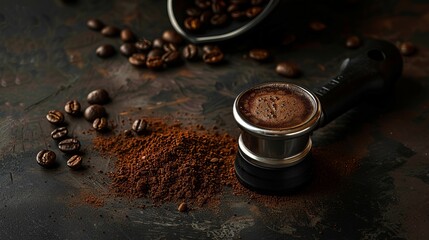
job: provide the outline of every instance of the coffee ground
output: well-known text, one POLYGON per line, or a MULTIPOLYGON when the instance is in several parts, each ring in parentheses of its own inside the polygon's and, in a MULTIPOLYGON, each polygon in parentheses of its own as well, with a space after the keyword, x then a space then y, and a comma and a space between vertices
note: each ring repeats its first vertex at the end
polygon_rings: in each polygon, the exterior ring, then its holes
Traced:
POLYGON ((236 139, 227 134, 211 133, 203 129, 188 129, 177 125, 168 125, 163 120, 148 119, 148 132, 142 135, 130 136, 126 134, 105 137, 101 136, 95 137, 93 141, 95 148, 103 154, 116 157, 114 171, 109 174, 112 181, 110 190, 118 196, 137 198, 143 197, 151 199, 155 205, 167 202, 186 202, 191 205, 200 206, 215 201, 225 186, 230 186, 235 179, 233 164, 236 154, 236 139))

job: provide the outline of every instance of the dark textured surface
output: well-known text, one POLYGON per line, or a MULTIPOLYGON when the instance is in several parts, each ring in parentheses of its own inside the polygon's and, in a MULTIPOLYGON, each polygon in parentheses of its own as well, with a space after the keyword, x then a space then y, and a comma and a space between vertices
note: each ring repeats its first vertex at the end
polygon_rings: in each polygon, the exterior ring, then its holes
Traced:
MULTIPOLYGON (((283 16, 282 24, 274 24, 272 28, 286 25, 284 31, 297 33, 297 42, 290 47, 272 43, 269 48, 274 54, 274 62, 261 64, 242 57, 246 48, 238 40, 225 46, 229 50, 226 64, 211 67, 202 63, 186 63, 179 67, 160 72, 134 68, 119 54, 105 61, 95 56, 95 49, 104 42, 119 46, 119 40, 106 38, 86 28, 86 20, 93 16, 118 27, 130 26, 138 35, 152 39, 160 35, 169 25, 164 1, 97 1, 75 1, 66 5, 60 1, 2 0, 0 6, 0 239, 238 239, 314 239, 429 239, 429 233, 429 83, 429 3, 425 1, 360 1, 350 5, 344 1, 291 1, 283 16), (276 62, 283 60, 292 61, 301 65, 303 77, 287 81, 311 88, 319 86, 335 74, 342 59, 354 51, 344 48, 345 39, 350 34, 386 39, 392 42, 410 40, 418 46, 417 55, 404 58, 404 72, 395 89, 395 98, 387 100, 370 100, 313 134, 316 161, 339 161, 345 157, 358 159, 362 165, 352 175, 342 178, 343 184, 339 189, 329 189, 319 200, 305 201, 295 197, 293 203, 273 208, 229 194, 223 196, 219 210, 201 209, 184 214, 177 211, 175 203, 153 208, 145 199, 132 201, 110 197, 102 197, 105 202, 100 206, 85 203, 84 196, 104 196, 108 187, 108 179, 103 173, 108 172, 114 159, 102 158, 90 147, 94 133, 82 134, 92 126, 82 118, 67 118, 70 135, 78 137, 81 142, 87 168, 83 171, 70 171, 66 165, 67 158, 59 153, 49 133, 54 129, 44 118, 50 109, 62 109, 68 100, 79 99, 86 108, 86 94, 95 88, 105 87, 113 100, 106 106, 110 119, 119 124, 124 119, 126 124, 118 129, 129 127, 128 118, 151 115, 164 116, 171 114, 181 121, 210 126, 220 125, 234 135, 239 134, 232 117, 231 108, 235 96, 247 87, 266 81, 285 81, 274 72, 276 62), (58 168, 45 170, 36 163, 35 156, 42 149, 52 149, 57 152, 60 164, 58 168), (319 33, 308 32, 307 22, 315 19, 324 21, 328 27, 326 31, 319 33)), ((258 45, 261 37, 255 37, 244 43, 258 45)))

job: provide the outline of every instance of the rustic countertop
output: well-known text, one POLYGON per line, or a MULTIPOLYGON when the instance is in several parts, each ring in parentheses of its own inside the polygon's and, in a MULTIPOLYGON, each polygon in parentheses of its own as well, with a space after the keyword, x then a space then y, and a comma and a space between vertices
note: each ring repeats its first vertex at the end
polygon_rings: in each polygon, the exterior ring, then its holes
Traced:
MULTIPOLYGON (((103 43, 119 44, 119 39, 108 39, 86 28, 87 19, 94 17, 119 27, 129 26, 139 35, 152 39, 161 35, 164 29, 170 28, 165 1, 112 1, 60 1, 2 0, 0 7, 0 239, 297 239, 429 239, 429 233, 429 49, 429 4, 425 1, 335 1, 291 1, 279 25, 284 33, 293 33, 298 37, 292 45, 272 44, 266 47, 275 54, 272 62, 261 64, 244 57, 249 45, 262 41, 261 36, 225 44, 226 64, 210 66, 200 62, 192 63, 158 72, 132 67, 119 53, 108 59, 100 59, 95 54, 95 48, 103 43), (319 86, 335 74, 342 59, 356 51, 344 47, 345 37, 353 34, 384 39, 392 42, 411 41, 419 48, 415 55, 404 58, 404 72, 395 89, 394 98, 365 102, 313 134, 317 161, 341 161, 347 158, 359 163, 359 168, 339 178, 342 183, 338 188, 331 185, 317 198, 297 195, 275 207, 227 193, 223 195, 218 209, 203 208, 180 214, 175 203, 154 207, 145 199, 131 201, 107 196, 109 179, 104 173, 109 172, 113 159, 101 157, 90 145, 95 133, 82 134, 91 127, 84 119, 69 119, 69 131, 81 140, 88 168, 83 171, 70 171, 63 162, 55 169, 43 169, 35 161, 36 153, 43 148, 53 149, 62 158, 49 134, 53 127, 44 119, 48 110, 61 109, 69 99, 80 99, 83 103, 88 92, 99 87, 107 88, 113 100, 107 106, 110 119, 117 123, 139 116, 172 116, 180 121, 207 126, 216 125, 236 137, 239 132, 232 116, 231 106, 236 95, 253 84, 270 81, 287 81, 311 88, 319 86), (296 79, 287 79, 276 74, 274 68, 278 61, 293 61, 301 67, 303 75, 296 79), (314 19, 326 23, 327 29, 319 33, 309 32, 308 23, 314 19)), ((118 130, 129 126, 119 125, 118 130)))

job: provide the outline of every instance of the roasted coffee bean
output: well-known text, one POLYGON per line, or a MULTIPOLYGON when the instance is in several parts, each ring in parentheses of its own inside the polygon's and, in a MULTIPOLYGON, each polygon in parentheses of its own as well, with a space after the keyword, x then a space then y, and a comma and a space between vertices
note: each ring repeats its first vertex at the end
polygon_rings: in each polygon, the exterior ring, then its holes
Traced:
POLYGON ((234 20, 241 20, 245 18, 246 16, 246 12, 244 11, 234 11, 230 13, 231 18, 234 20))
POLYGON ((134 66, 137 67, 142 67, 146 66, 146 55, 143 53, 134 53, 133 55, 128 58, 129 63, 134 66))
POLYGON ((115 53, 116 52, 114 47, 112 45, 108 44, 104 44, 102 45, 96 49, 96 55, 102 58, 107 58, 113 56, 115 53))
POLYGON ((123 134, 128 137, 132 136, 132 131, 128 129, 127 129, 123 131, 123 134))
POLYGON ((178 45, 182 43, 183 39, 183 38, 180 34, 173 30, 165 30, 162 35, 162 39, 167 42, 176 44, 178 45))
POLYGON ((103 36, 110 37, 117 37, 120 33, 120 29, 116 27, 112 26, 106 26, 101 29, 101 33, 103 36))
POLYGON ((199 8, 202 9, 206 9, 210 8, 212 3, 211 2, 210 0, 195 0, 194 4, 199 8))
POLYGON ((146 65, 149 69, 158 70, 163 68, 164 67, 164 63, 162 59, 162 56, 150 56, 152 57, 148 57, 146 61, 146 65))
POLYGON ((182 54, 185 59, 190 60, 195 60, 198 56, 198 47, 194 44, 187 44, 182 50, 182 54))
POLYGON ((66 137, 68 133, 68 129, 65 127, 55 128, 51 133, 51 137, 55 140, 59 140, 62 139, 66 137))
POLYGON ((201 9, 195 8, 196 7, 191 7, 186 9, 186 14, 191 17, 199 17, 201 14, 201 9))
POLYGON ((171 43, 166 43, 165 45, 164 43, 163 49, 165 52, 176 51, 177 51, 178 48, 175 44, 171 43))
POLYGON ((91 91, 87 96, 87 102, 90 104, 100 104, 100 105, 108 103, 110 99, 108 92, 104 89, 98 89, 91 91))
POLYGON ((49 150, 42 150, 37 154, 36 159, 37 163, 43 167, 49 168, 50 167, 54 166, 56 162, 56 155, 53 151, 49 150))
POLYGON ((214 26, 220 26, 226 24, 228 20, 228 15, 226 14, 214 14, 210 20, 210 23, 214 26))
POLYGON ((299 77, 300 73, 300 71, 297 65, 293 63, 285 62, 281 62, 277 64, 276 68, 276 72, 281 75, 290 78, 294 78, 299 77))
POLYGON ((411 42, 404 42, 399 45, 399 49, 402 55, 407 56, 413 55, 417 50, 417 49, 413 43, 411 42))
POLYGON ((201 23, 200 19, 196 17, 187 17, 184 22, 184 26, 187 30, 192 31, 196 31, 200 29, 202 24, 201 23))
POLYGON ((207 44, 209 45, 204 45, 202 49, 203 51, 203 53, 208 53, 214 51, 221 51, 220 49, 217 45, 213 45, 207 44))
POLYGON ((212 6, 211 4, 212 10, 212 12, 216 14, 223 13, 225 11, 226 7, 226 3, 222 0, 216 0, 212 1, 212 6))
POLYGON ((79 150, 81 146, 80 141, 75 138, 67 138, 69 139, 62 140, 62 141, 58 143, 58 148, 63 152, 67 153, 71 153, 79 151, 79 150))
POLYGON ((124 56, 129 57, 138 51, 137 50, 137 49, 133 43, 125 43, 120 46, 120 53, 124 56))
POLYGON ((161 38, 157 38, 153 40, 153 48, 163 48, 164 42, 161 38))
POLYGON ((253 49, 249 51, 249 57, 255 60, 260 61, 266 61, 270 58, 270 54, 268 50, 264 49, 253 49))
POLYGON ((150 40, 146 39, 140 39, 135 43, 135 47, 140 51, 145 52, 149 51, 152 47, 152 42, 150 40))
POLYGON ((103 22, 98 19, 89 19, 87 22, 87 27, 92 30, 96 31, 100 31, 105 26, 103 22))
POLYGON ((162 56, 164 53, 165 52, 161 49, 157 49, 159 48, 155 49, 154 49, 150 51, 149 52, 147 55, 147 57, 152 57, 156 56, 158 57, 162 57, 162 56))
POLYGON ((47 120, 51 123, 57 125, 62 124, 64 121, 64 117, 63 113, 57 110, 50 110, 46 116, 47 120))
POLYGON ((142 119, 138 119, 134 121, 132 125, 132 130, 138 134, 141 134, 145 132, 147 128, 147 126, 148 124, 146 120, 142 119))
POLYGON ((180 53, 177 51, 167 51, 162 57, 163 62, 170 66, 178 63, 180 59, 180 53))
POLYGON ((210 51, 203 54, 203 61, 208 64, 216 64, 222 62, 224 55, 222 51, 218 50, 213 50, 215 51, 210 51))
POLYGON ((100 105, 96 104, 92 105, 91 105, 85 109, 84 114, 85 119, 90 122, 93 122, 96 118, 105 117, 106 115, 106 111, 104 107, 100 105))
POLYGON ((81 107, 80 103, 76 100, 71 100, 66 103, 64 108, 65 112, 71 115, 75 115, 75 116, 80 114, 81 108, 81 107))
POLYGON ((81 168, 82 164, 82 157, 78 155, 73 155, 73 156, 69 158, 67 162, 67 166, 74 170, 76 170, 80 168, 81 168))
POLYGON ((346 47, 351 48, 357 48, 361 45, 361 41, 359 37, 357 36, 351 36, 346 39, 346 47))
POLYGON ((257 16, 262 12, 263 8, 258 6, 253 6, 255 7, 251 7, 246 10, 245 13, 248 18, 253 18, 257 16))
POLYGON ((136 40, 137 39, 135 34, 129 29, 123 29, 120 34, 121 39, 123 42, 127 42, 127 43, 131 42, 135 42, 136 40))
POLYGON ((184 202, 182 202, 178 207, 178 211, 181 212, 186 212, 188 209, 188 207, 186 203, 184 202))
POLYGON ((322 31, 326 29, 326 25, 322 22, 318 21, 312 21, 314 22, 310 22, 309 26, 313 31, 318 32, 322 31))
POLYGON ((200 21, 202 25, 204 25, 209 24, 211 19, 213 15, 214 14, 210 11, 204 11, 200 16, 200 21))
POLYGON ((102 117, 101 118, 97 118, 93 121, 93 125, 92 125, 95 130, 100 131, 104 131, 106 130, 108 126, 108 122, 106 118, 102 117))
POLYGON ((230 4, 227 8, 227 12, 231 13, 234 12, 239 11, 241 10, 241 6, 240 8, 239 4, 230 4))

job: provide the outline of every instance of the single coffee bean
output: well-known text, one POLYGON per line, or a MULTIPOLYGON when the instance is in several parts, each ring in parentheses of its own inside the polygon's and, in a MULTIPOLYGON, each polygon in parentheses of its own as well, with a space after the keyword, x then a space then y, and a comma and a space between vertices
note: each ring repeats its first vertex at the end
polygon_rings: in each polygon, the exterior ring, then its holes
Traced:
POLYGON ((200 22, 202 25, 206 25, 210 23, 211 17, 212 19, 213 13, 210 11, 204 11, 200 16, 200 22))
POLYGON ((185 59, 190 60, 195 60, 198 56, 198 47, 194 44, 187 44, 182 50, 182 54, 185 59))
POLYGON ((186 203, 184 202, 182 202, 178 207, 178 211, 181 212, 186 212, 188 209, 188 207, 186 203))
POLYGON ((128 137, 132 136, 132 131, 128 129, 127 129, 123 131, 123 134, 128 137))
POLYGON ((149 51, 152 47, 152 42, 150 40, 146 39, 140 39, 135 43, 135 47, 138 48, 136 49, 142 52, 146 52, 149 51))
POLYGON ((222 51, 218 50, 214 50, 214 51, 207 52, 203 54, 203 61, 208 64, 216 64, 222 62, 224 55, 222 51))
POLYGON ((148 124, 146 120, 142 119, 138 119, 134 121, 132 125, 132 130, 138 134, 141 134, 145 132, 147 128, 147 126, 148 124))
POLYGON ((176 44, 178 45, 182 43, 183 39, 183 38, 180 34, 173 30, 165 30, 162 35, 162 39, 167 42, 176 44))
POLYGON ((201 23, 200 19, 196 17, 187 17, 184 22, 184 26, 187 30, 192 31, 196 31, 200 29, 202 24, 201 23))
POLYGON ((167 43, 165 44, 164 44, 163 48, 165 52, 176 51, 177 51, 178 48, 175 44, 171 43, 167 43))
POLYGON ((295 78, 299 76, 300 75, 300 71, 297 65, 293 63, 285 62, 281 62, 277 64, 276 68, 276 72, 281 75, 290 78, 295 78))
POLYGON ((51 137, 55 140, 59 140, 62 139, 66 137, 68 133, 68 129, 65 127, 55 128, 51 133, 51 137))
POLYGON ((191 7, 186 9, 186 14, 191 17, 199 17, 201 14, 201 9, 195 8, 196 7, 191 7))
POLYGON ((56 155, 53 151, 49 150, 42 150, 37 154, 36 159, 37 163, 43 167, 49 168, 50 167, 54 166, 56 161, 56 155))
POLYGON ((98 131, 102 131, 106 130, 108 126, 108 122, 106 118, 104 117, 100 117, 102 118, 97 118, 93 121, 93 125, 92 125, 94 129, 98 131))
POLYGON ((212 1, 212 6, 211 4, 212 12, 216 14, 223 13, 225 11, 226 7, 227 7, 225 2, 222 0, 215 0, 217 1, 212 1))
POLYGON ((402 55, 407 56, 413 55, 417 50, 417 49, 413 43, 411 42, 404 42, 400 44, 399 49, 402 55))
POLYGON ((57 110, 50 110, 46 116, 46 117, 49 122, 53 124, 58 125, 64 122, 64 117, 63 113, 57 110))
POLYGON ((98 89, 91 91, 87 96, 87 102, 90 104, 101 104, 99 105, 106 104, 108 101, 109 103, 110 98, 108 92, 104 89, 98 89))
POLYGON ((67 162, 67 166, 74 170, 76 170, 80 168, 81 168, 82 164, 82 157, 78 155, 73 155, 73 156, 69 158, 67 162))
POLYGON ((66 103, 64 108, 65 112, 71 115, 75 115, 75 116, 80 114, 81 108, 81 107, 80 103, 76 100, 71 100, 66 103))
POLYGON ((162 56, 150 56, 152 57, 148 57, 146 61, 146 65, 149 69, 158 70, 163 68, 164 67, 164 63, 162 59, 162 56))
POLYGON ((106 26, 101 29, 101 33, 103 36, 110 37, 117 37, 120 33, 120 29, 116 27, 112 26, 106 26))
POLYGON ((130 43, 125 43, 120 46, 120 52, 123 56, 128 57, 129 57, 133 54, 137 52, 137 49, 134 44, 130 43))
POLYGON ((128 58, 129 63, 134 66, 137 67, 142 67, 146 66, 146 55, 143 53, 134 53, 133 55, 128 58))
POLYGON ((156 49, 152 49, 147 55, 147 57, 155 57, 153 56, 163 57, 161 56, 165 53, 164 52, 162 49, 157 48, 156 49))
POLYGON ((265 61, 269 59, 270 58, 270 54, 268 50, 264 49, 253 49, 249 51, 249 57, 255 60, 260 61, 265 61))
POLYGON ((167 51, 162 57, 163 62, 170 66, 175 64, 179 62, 180 58, 180 53, 177 51, 167 51))
POLYGON ((122 41, 127 43, 131 42, 135 42, 136 40, 136 35, 129 29, 123 29, 120 34, 121 39, 122 41))
POLYGON ((209 45, 204 45, 202 49, 203 51, 203 53, 208 53, 214 51, 221 51, 220 49, 217 45, 213 45, 207 44, 209 45))
POLYGON ((361 44, 361 41, 359 37, 357 36, 351 36, 346 39, 346 47, 354 49, 354 48, 358 48, 361 44))
POLYGON ((92 30, 96 31, 100 31, 105 26, 103 22, 101 20, 92 18, 87 21, 87 27, 92 30))
POLYGON ((227 7, 227 12, 231 13, 233 12, 240 11, 241 9, 240 5, 238 4, 233 4, 235 3, 231 4, 227 7))
POLYGON ((163 48, 163 46, 165 42, 160 38, 157 38, 153 40, 152 45, 153 43, 153 48, 163 48))
POLYGON ((230 13, 230 17, 234 20, 241 20, 245 18, 246 16, 246 12, 244 11, 234 11, 230 13))
POLYGON ((263 8, 258 6, 254 6, 249 8, 245 11, 246 16, 249 18, 254 18, 260 14, 262 12, 263 8))
POLYGON ((326 29, 326 25, 322 22, 318 21, 312 21, 314 22, 310 22, 309 26, 313 31, 318 32, 322 31, 326 29))
POLYGON ((102 45, 96 49, 96 55, 102 58, 107 58, 113 56, 115 53, 116 52, 114 47, 112 45, 108 44, 104 44, 102 45))
POLYGON ((214 14, 210 20, 210 23, 214 26, 220 26, 226 24, 228 20, 228 15, 226 14, 214 14))
POLYGON ((212 3, 211 2, 210 0, 195 0, 194 4, 199 8, 202 9, 206 9, 210 8, 212 3))
POLYGON ((69 139, 62 140, 62 141, 58 143, 58 148, 63 152, 67 153, 71 153, 79 151, 79 150, 81 146, 80 141, 75 138, 67 138, 69 139))
POLYGON ((105 117, 106 115, 106 111, 104 107, 100 105, 96 104, 92 105, 91 105, 85 109, 84 114, 85 119, 90 122, 93 122, 96 118, 105 117))

